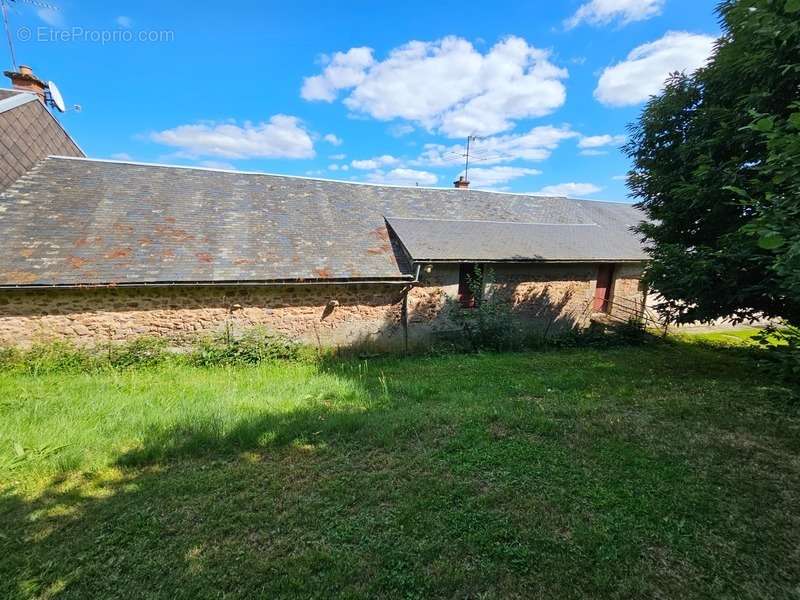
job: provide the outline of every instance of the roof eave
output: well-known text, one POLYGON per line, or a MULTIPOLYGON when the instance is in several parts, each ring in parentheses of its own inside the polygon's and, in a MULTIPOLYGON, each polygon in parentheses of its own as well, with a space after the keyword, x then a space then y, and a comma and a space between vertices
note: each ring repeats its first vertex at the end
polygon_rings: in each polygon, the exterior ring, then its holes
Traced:
POLYGON ((292 285, 340 285, 373 284, 406 284, 414 280, 412 275, 405 275, 401 277, 340 278, 315 279, 309 278, 262 280, 232 280, 210 281, 167 281, 145 282, 104 282, 53 284, 0 284, 0 290, 68 289, 111 288, 198 287, 226 287, 236 286, 259 287, 268 287, 292 285))
POLYGON ((461 258, 413 258, 413 263, 460 263, 464 262, 475 263, 630 263, 645 262, 650 259, 646 257, 638 258, 620 258, 602 257, 580 258, 524 258, 502 259, 492 259, 472 257, 465 257, 461 258))

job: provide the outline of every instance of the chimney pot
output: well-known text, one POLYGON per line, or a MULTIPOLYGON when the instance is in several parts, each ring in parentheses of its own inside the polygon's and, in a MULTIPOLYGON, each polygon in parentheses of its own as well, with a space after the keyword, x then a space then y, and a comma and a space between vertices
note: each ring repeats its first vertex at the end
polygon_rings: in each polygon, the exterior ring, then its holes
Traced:
POLYGON ((463 176, 459 176, 458 180, 454 181, 454 184, 455 188, 462 189, 467 189, 469 186, 470 182, 462 175, 463 176))
POLYGON ((30 67, 25 65, 20 65, 18 72, 9 71, 5 71, 4 75, 10 79, 13 88, 22 91, 37 94, 41 102, 45 104, 45 91, 47 88, 47 84, 38 78, 30 67))

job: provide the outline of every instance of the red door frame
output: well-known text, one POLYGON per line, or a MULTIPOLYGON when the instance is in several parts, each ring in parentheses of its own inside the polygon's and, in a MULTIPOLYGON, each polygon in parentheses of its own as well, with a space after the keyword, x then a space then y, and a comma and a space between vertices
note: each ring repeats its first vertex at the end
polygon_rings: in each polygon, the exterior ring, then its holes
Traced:
POLYGON ((611 293, 613 284, 614 264, 600 264, 598 267, 597 281, 594 302, 594 310, 598 312, 608 312, 609 308, 609 303, 611 299, 611 293))

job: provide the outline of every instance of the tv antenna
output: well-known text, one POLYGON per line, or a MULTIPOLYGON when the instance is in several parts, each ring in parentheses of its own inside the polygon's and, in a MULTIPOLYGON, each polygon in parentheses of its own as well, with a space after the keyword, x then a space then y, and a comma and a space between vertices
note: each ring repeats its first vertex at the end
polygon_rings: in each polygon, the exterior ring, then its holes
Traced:
POLYGON ((2 12, 3 21, 11 58, 13 69, 16 71, 18 67, 15 54, 8 13, 11 5, 8 3, 15 3, 20 2, 34 6, 38 8, 42 8, 50 10, 59 11, 58 7, 38 0, 0 0, 0 8, 2 12))
POLYGON ((474 135, 468 135, 466 142, 466 150, 463 155, 465 159, 465 170, 464 179, 469 182, 468 174, 470 155, 470 146, 471 142, 477 141, 479 139, 474 135))

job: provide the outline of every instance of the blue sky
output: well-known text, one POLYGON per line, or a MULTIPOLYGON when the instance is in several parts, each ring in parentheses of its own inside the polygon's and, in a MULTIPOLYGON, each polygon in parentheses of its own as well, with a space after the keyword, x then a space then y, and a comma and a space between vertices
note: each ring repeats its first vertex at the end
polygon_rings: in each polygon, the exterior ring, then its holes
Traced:
MULTIPOLYGON (((398 184, 448 186, 463 171, 463 146, 467 135, 476 135, 470 178, 474 187, 521 192, 540 192, 609 200, 627 199, 623 176, 629 164, 619 150, 628 124, 637 117, 648 94, 658 90, 666 72, 694 69, 705 61, 719 30, 712 2, 693 0, 571 0, 551 2, 454 1, 338 2, 116 2, 47 0, 54 8, 11 0, 11 26, 18 63, 31 65, 40 77, 57 81, 68 105, 81 104, 82 111, 63 114, 60 119, 90 157, 204 166, 398 184)), ((0 53, 6 69, 12 65, 7 46, 0 53)))

